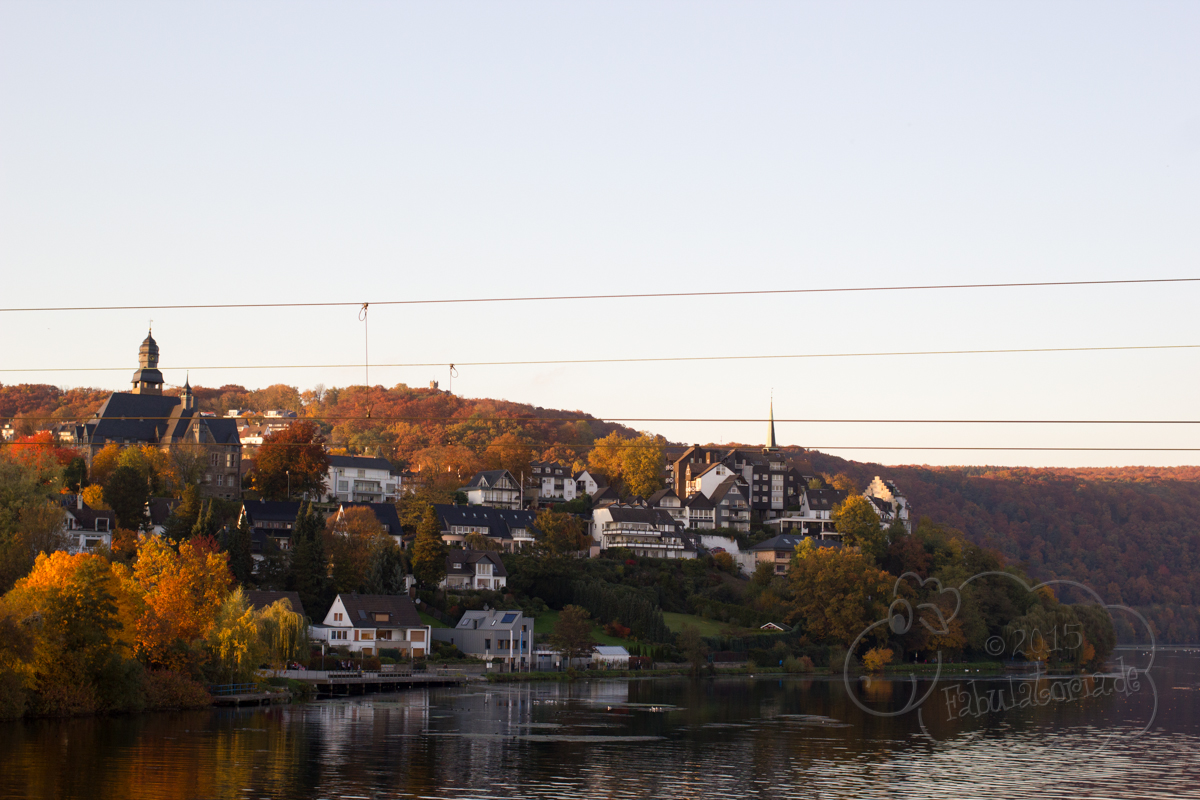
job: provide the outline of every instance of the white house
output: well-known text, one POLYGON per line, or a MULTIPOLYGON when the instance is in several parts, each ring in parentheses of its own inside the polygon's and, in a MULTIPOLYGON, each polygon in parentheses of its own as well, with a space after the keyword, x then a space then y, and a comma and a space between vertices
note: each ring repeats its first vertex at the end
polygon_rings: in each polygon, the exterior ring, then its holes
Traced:
POLYGON ((325 480, 324 493, 334 501, 345 502, 393 503, 399 498, 401 479, 399 473, 387 459, 373 457, 331 455, 325 480))
POLYGON ((446 558, 446 575, 439 587, 463 590, 485 590, 500 591, 507 585, 507 571, 500 556, 497 552, 452 549, 446 558))
POLYGON ((717 462, 711 464, 688 480, 686 484, 686 494, 690 496, 698 492, 704 494, 710 498, 719 486, 731 477, 741 477, 740 473, 723 463, 717 462))
POLYGON ((538 499, 563 502, 575 499, 577 492, 576 482, 569 468, 557 462, 542 461, 532 463, 531 468, 531 483, 538 499))
POLYGON ((589 470, 582 470, 573 477, 576 483, 576 496, 586 494, 593 497, 602 489, 608 486, 607 479, 603 476, 589 470))
POLYGON ((396 649, 417 658, 424 657, 428 651, 432 628, 422 622, 414 605, 408 595, 376 595, 338 594, 322 624, 310 626, 310 639, 318 644, 324 643, 331 647, 347 647, 353 652, 367 656, 378 655, 379 649, 396 649))
POLYGON ((593 509, 593 555, 608 549, 625 548, 633 551, 638 556, 675 559, 696 557, 695 545, 691 537, 684 533, 682 524, 673 518, 666 510, 621 504, 613 504, 593 509))
POLYGON ((862 495, 872 502, 872 506, 881 519, 881 525, 888 526, 894 521, 897 515, 906 529, 911 533, 910 510, 908 501, 892 481, 888 481, 876 476, 862 495))
POLYGON ((489 660, 498 659, 505 663, 518 668, 528 664, 533 640, 534 620, 524 616, 521 611, 487 609, 483 611, 466 611, 455 628, 433 628, 433 635, 438 641, 454 645, 460 651, 468 655, 489 660))
POLYGON ((469 505, 480 505, 503 509, 520 509, 522 502, 521 489, 517 480, 508 470, 489 470, 476 473, 469 484, 459 490, 466 494, 469 505))
POLYGON ((67 550, 72 554, 91 551, 97 548, 110 548, 112 541, 112 532, 115 528, 115 512, 92 509, 84 503, 81 495, 76 495, 73 502, 68 499, 64 504, 64 537, 67 550))

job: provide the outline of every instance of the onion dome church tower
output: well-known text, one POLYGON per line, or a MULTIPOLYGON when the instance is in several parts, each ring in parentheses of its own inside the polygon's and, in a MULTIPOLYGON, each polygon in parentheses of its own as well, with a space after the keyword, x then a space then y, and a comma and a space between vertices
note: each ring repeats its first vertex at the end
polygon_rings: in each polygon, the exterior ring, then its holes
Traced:
POLYGON ((157 368, 159 357, 159 349, 150 332, 140 346, 139 353, 139 361, 140 367, 132 376, 132 394, 161 395, 164 381, 162 374, 157 368))

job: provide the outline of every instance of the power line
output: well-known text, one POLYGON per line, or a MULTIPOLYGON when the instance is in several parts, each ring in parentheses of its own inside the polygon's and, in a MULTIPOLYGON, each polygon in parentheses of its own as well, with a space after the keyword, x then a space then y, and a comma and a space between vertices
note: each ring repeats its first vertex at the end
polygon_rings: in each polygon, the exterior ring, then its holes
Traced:
MULTIPOLYGON (((1023 282, 968 284, 895 285, 885 286, 696 292, 633 293, 627 294, 534 296, 369 301, 369 305, 416 305, 481 303, 643 299, 807 294, 867 292, 1051 287, 1064 286, 1094 286, 1198 282, 1200 278, 1159 278, 1153 279, 1023 282)), ((151 310, 275 308, 331 307, 363 307, 363 301, 328 301, 323 302, 191 304, 100 306, 16 307, 0 308, 0 312, 63 312, 86 311, 151 310)))
MULTIPOLYGON (((1025 451, 1050 452, 1200 452, 1200 448, 1156 447, 1100 447, 1014 446, 898 446, 886 445, 830 446, 821 445, 798 448, 793 452, 786 450, 781 455, 801 455, 808 452, 823 451, 857 451, 870 450, 893 451, 1025 451)), ((530 449, 557 447, 586 449, 596 447, 595 443, 573 443, 556 442, 550 443, 529 444, 530 449)), ((6 446, 30 446, 67 449, 80 446, 56 443, 21 442, 2 442, 6 446)), ((172 442, 165 445, 169 447, 225 447, 234 445, 218 443, 172 442)), ((658 444, 644 444, 630 443, 603 446, 617 448, 658 448, 658 444)), ((484 449, 520 449, 521 445, 504 443, 498 444, 485 445, 484 449)), ((274 443, 275 446, 298 447, 311 447, 313 443, 274 443)), ((730 445, 718 445, 717 449, 729 448, 739 449, 730 445)), ((343 447, 336 443, 326 443, 322 446, 343 447)), ((145 442, 140 444, 164 446, 160 443, 145 442)))
MULTIPOLYGON (((1050 348, 1019 348, 952 350, 784 354, 618 358, 525 360, 470 362, 454 361, 453 366, 518 366, 681 362, 792 359, 847 358, 952 355, 1095 352, 1200 349, 1198 344, 1111 346, 1050 348)), ((169 369, 195 371, 214 370, 336 369, 361 368, 363 364, 309 364, 267 365, 212 365, 172 367, 169 369)), ((79 372, 128 372, 130 367, 42 368, 0 368, 0 373, 79 372)), ((411 363, 376 363, 377 368, 421 368, 446 366, 448 362, 415 362, 411 363)))
MULTIPOLYGON (((725 423, 766 423, 773 420, 766 418, 684 418, 552 417, 527 417, 473 416, 469 417, 425 416, 321 415, 295 418, 291 421, 341 422, 352 421, 387 422, 520 422, 524 423, 569 422, 725 423)), ((800 418, 773 418, 774 423, 817 424, 1070 424, 1098 424, 1137 425, 1150 424, 1183 425, 1200 424, 1200 419, 1155 420, 1151 419, 910 419, 800 418)), ((169 416, 106 416, 102 418, 88 417, 83 422, 169 421, 176 418, 169 416)), ((252 415, 235 417, 190 417, 186 419, 243 421, 241 420, 278 420, 283 418, 252 415)), ((54 421, 62 423, 85 424, 56 417, 12 416, 13 420, 38 421, 54 421)))

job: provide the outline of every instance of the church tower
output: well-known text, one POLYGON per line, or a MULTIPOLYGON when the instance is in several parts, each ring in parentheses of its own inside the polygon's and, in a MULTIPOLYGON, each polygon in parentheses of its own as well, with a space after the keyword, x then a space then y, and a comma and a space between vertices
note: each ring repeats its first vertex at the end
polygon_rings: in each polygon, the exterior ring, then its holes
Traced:
POLYGON ((164 381, 161 372, 157 369, 159 357, 159 349, 150 332, 142 343, 139 350, 139 363, 140 367, 134 374, 132 380, 132 394, 161 395, 164 381))
POLYGON ((773 397, 771 400, 769 414, 769 428, 766 446, 762 449, 764 453, 771 453, 780 451, 776 441, 773 413, 773 397))

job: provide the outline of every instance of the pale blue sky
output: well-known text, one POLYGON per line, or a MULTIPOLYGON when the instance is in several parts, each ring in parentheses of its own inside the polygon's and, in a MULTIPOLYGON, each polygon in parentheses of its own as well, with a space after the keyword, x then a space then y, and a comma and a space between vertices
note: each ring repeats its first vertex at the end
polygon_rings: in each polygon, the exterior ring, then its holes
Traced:
MULTIPOLYGON (((0 2, 0 269, 5 306, 389 299, 1027 280, 1200 276, 1200 5, 1193 3, 224 3, 73 4, 0 2)), ((1200 285, 374 308, 371 313, 372 361, 399 362, 1200 343, 1195 324, 1200 285)), ((455 392, 586 411, 604 417, 750 417, 762 415, 774 387, 777 417, 1197 418, 1200 352, 958 356, 636 366, 463 368, 455 392)), ((0 380, 125 387, 150 316, 169 382, 183 382, 178 366, 361 362, 363 333, 354 308, 307 311, 183 311, 0 315, 0 368, 122 366, 114 373, 4 373, 0 380)), ((1196 428, 780 425, 783 443, 807 445, 1000 445, 1200 447, 1196 428)), ((981 453, 845 452, 890 463, 981 463, 1081 465, 1198 463, 1200 453, 981 453)), ((344 385, 363 381, 357 370, 192 371, 192 383, 344 385)), ((760 425, 647 425, 677 441, 762 440, 760 425)), ((377 369, 371 383, 424 385, 447 369, 377 369)))

